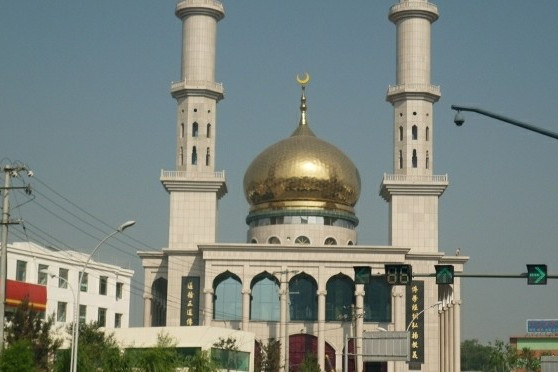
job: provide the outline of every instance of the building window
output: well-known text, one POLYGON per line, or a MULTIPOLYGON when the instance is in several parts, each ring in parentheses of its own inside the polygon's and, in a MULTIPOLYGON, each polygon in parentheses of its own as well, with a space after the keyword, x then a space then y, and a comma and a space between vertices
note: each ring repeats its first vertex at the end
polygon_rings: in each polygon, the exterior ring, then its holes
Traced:
POLYGON ((47 285, 48 281, 48 265, 43 264, 39 264, 38 267, 38 271, 37 276, 38 280, 37 283, 41 285, 47 285))
POLYGON ((62 268, 61 269, 60 267, 58 276, 59 278, 58 283, 58 287, 61 288, 67 288, 68 286, 68 269, 62 268))
POLYGON ((428 141, 430 140, 429 137, 429 127, 426 127, 426 132, 425 137, 427 142, 428 141))
POLYGON ((107 287, 108 277, 104 276, 100 276, 99 281, 99 294, 102 295, 107 295, 107 287))
POLYGON ((412 138, 413 140, 417 140, 418 138, 418 129, 416 125, 413 125, 412 128, 412 138))
POLYGON ((401 125, 399 128, 399 141, 403 141, 403 128, 401 125))
POLYGON ((122 299, 123 295, 123 283, 119 282, 117 282, 116 285, 116 299, 122 299))
POLYGON ((251 299, 250 316, 252 321, 279 321, 280 309, 280 303, 278 294, 280 289, 278 279, 267 273, 258 276, 252 281, 251 290, 252 295, 251 299))
POLYGON ((273 236, 268 239, 268 244, 281 244, 280 239, 278 237, 274 236, 273 236))
POLYGON ((80 284, 80 291, 85 292, 87 292, 88 288, 88 273, 84 273, 80 272, 79 275, 80 279, 83 274, 83 277, 80 284))
POLYGON ((210 150, 208 146, 206 153, 206 166, 209 166, 210 164, 210 150))
POLYGON ((305 274, 300 274, 292 278, 289 284, 290 314, 290 320, 295 321, 313 321, 317 320, 318 311, 317 284, 313 278, 305 274))
POLYGON ((98 311, 98 317, 97 321, 99 326, 101 327, 105 327, 106 325, 106 317, 107 309, 105 308, 99 308, 98 311))
POLYGON ((211 125, 209 122, 207 125, 206 137, 209 138, 211 137, 211 125))
POLYGON ((250 242, 252 244, 257 244, 258 242, 256 238, 252 238, 250 242))
POLYGON ((197 165, 197 151, 196 146, 193 146, 192 153, 192 157, 191 161, 192 165, 197 165))
POLYGON ((384 276, 373 276, 368 284, 364 285, 365 296, 364 297, 364 322, 391 322, 391 286, 387 284, 384 276))
POLYGON ((122 326, 122 314, 118 313, 115 313, 114 326, 114 328, 121 328, 122 326))
POLYGON ((216 320, 242 320, 242 285, 239 278, 235 275, 229 272, 222 273, 214 281, 214 309, 213 318, 216 320))
POLYGON ((417 156, 417 151, 415 150, 413 150, 412 161, 412 166, 413 168, 417 168, 418 161, 417 156))
POLYGON ((86 317, 87 309, 86 305, 80 305, 79 308, 79 320, 80 324, 82 324, 86 323, 86 317))
POLYGON ((342 274, 339 274, 329 279, 326 285, 326 321, 340 321, 351 320, 352 316, 352 305, 354 302, 354 292, 355 290, 353 282, 350 278, 342 274))
POLYGON ((184 162, 184 154, 183 147, 180 147, 179 152, 179 165, 182 166, 184 162))
POLYGON ((430 165, 429 164, 429 154, 427 150, 426 155, 426 169, 429 169, 430 165))
POLYGON ((194 122, 192 128, 192 137, 198 137, 198 123, 196 122, 194 122))
POLYGON ((402 150, 399 150, 399 169, 402 169, 403 167, 403 159, 402 150))
POLYGON ((303 244, 305 245, 310 244, 310 239, 308 237, 304 236, 300 236, 295 239, 295 244, 303 244))
POLYGON ((184 123, 181 123, 180 128, 180 137, 183 138, 184 136, 184 123))
POLYGON ((67 303, 65 302, 58 302, 57 307, 57 312, 56 316, 57 322, 66 322, 66 315, 67 303))
POLYGON ((337 245, 337 242, 335 238, 329 237, 325 240, 324 244, 327 245, 337 245))
POLYGON ((26 279, 26 273, 27 263, 28 262, 24 261, 17 260, 16 269, 16 280, 19 281, 25 281, 26 279))

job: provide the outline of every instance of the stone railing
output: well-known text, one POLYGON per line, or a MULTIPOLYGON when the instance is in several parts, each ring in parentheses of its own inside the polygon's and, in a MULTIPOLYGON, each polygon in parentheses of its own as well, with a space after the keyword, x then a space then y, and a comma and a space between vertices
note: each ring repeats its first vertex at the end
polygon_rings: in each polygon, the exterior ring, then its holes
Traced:
POLYGON ((210 178, 221 179, 225 180, 225 171, 207 172, 178 171, 161 170, 161 178, 169 180, 172 179, 186 179, 184 178, 193 179, 205 179, 210 178))
POLYGON ((448 183, 448 174, 442 175, 414 175, 392 174, 384 174, 384 181, 393 182, 433 182, 448 183))

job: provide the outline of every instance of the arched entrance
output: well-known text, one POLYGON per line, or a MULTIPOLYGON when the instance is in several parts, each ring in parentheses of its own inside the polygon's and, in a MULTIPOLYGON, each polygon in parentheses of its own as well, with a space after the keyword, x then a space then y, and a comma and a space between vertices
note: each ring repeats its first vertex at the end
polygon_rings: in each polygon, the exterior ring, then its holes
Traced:
MULTIPOLYGON (((312 354, 317 355, 318 338, 316 336, 304 334, 297 334, 289 336, 289 370, 295 372, 297 371, 306 354, 312 354)), ((326 342, 325 346, 325 350, 327 357, 324 361, 327 370, 336 370, 335 363, 335 351, 331 345, 326 342)))

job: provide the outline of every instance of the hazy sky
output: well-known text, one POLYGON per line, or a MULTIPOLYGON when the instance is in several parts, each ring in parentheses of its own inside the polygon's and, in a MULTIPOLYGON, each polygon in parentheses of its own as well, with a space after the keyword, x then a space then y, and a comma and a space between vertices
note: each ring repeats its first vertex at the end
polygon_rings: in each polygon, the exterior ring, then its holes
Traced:
MULTIPOLYGON (((141 320, 143 274, 135 250, 160 250, 168 241, 168 196, 159 182, 160 169, 174 169, 176 104, 169 94, 170 82, 179 79, 181 23, 174 15, 175 1, 4 1, 0 8, 0 160, 28 163, 37 177, 31 181, 37 199, 18 207, 27 197, 14 192, 12 218, 25 218, 29 240, 89 252, 109 229, 131 218, 138 223, 123 237, 101 251, 99 259, 134 268, 132 319, 137 326, 141 320)), ((458 247, 471 259, 465 268, 468 273, 524 273, 526 263, 548 263, 550 273, 558 273, 558 204, 557 141, 474 114, 467 114, 464 127, 455 127, 450 104, 474 104, 557 132, 558 42, 558 1, 469 0, 437 2, 441 17, 433 26, 432 83, 442 86, 442 98, 435 106, 434 173, 449 175, 450 186, 440 199, 440 250, 452 255, 458 247)), ((384 100, 388 84, 395 84, 395 26, 386 19, 393 0, 296 1, 224 0, 226 16, 219 24, 217 77, 225 85, 225 98, 218 107, 217 169, 225 169, 229 192, 220 203, 219 242, 245 242, 247 205, 242 192, 242 177, 251 160, 269 145, 289 136, 298 122, 299 89, 295 75, 309 71, 313 79, 307 90, 309 124, 317 135, 342 149, 360 170, 364 190, 357 206, 359 243, 369 245, 387 245, 388 233, 388 204, 377 194, 384 173, 392 173, 392 106, 384 100)), ((525 279, 463 279, 462 337, 488 341, 525 333, 525 319, 558 319, 557 281, 544 286, 527 286, 525 279)), ((20 226, 10 226, 10 242, 28 239, 20 226)))

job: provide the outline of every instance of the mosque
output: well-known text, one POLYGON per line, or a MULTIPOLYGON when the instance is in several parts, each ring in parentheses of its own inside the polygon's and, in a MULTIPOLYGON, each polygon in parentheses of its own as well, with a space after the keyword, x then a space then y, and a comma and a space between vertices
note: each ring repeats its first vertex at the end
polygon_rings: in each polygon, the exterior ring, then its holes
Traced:
POLYGON ((264 344, 271 339, 280 341, 282 370, 296 370, 306 353, 315 353, 322 370, 391 371, 460 371, 460 280, 456 278, 454 284, 436 285, 433 265, 451 265, 460 273, 468 257, 440 253, 438 245, 438 201, 448 185, 448 175, 434 175, 434 134, 433 105, 440 97, 440 87, 430 83, 430 25, 438 19, 437 6, 424 0, 401 0, 389 9, 389 20, 395 24, 397 33, 396 84, 388 87, 386 100, 393 105, 393 170, 380 180, 380 195, 389 205, 389 242, 387 246, 359 245, 357 229, 359 221, 354 209, 361 192, 361 180, 356 166, 339 148, 315 136, 307 119, 307 75, 296 77, 301 88, 299 123, 292 123, 293 132, 261 152, 251 163, 244 175, 244 192, 249 205, 246 244, 216 242, 218 202, 227 192, 225 173, 215 169, 215 145, 219 133, 216 118, 218 102, 224 98, 222 85, 215 81, 215 65, 217 24, 225 15, 223 4, 216 0, 183 0, 177 4, 175 14, 183 23, 181 79, 171 85, 171 95, 177 102, 176 141, 176 170, 162 170, 160 179, 170 198, 169 246, 158 252, 138 252, 145 271, 144 301, 144 327, 185 327, 207 326, 250 332, 264 344), (410 361, 373 361, 363 350, 363 333, 377 331, 410 331, 410 361), (403 284, 410 278, 410 272, 386 273, 385 264, 410 264, 414 275, 406 286, 388 284, 389 275, 400 275, 403 284), (370 267, 371 278, 365 281, 356 280, 355 267, 370 267))

